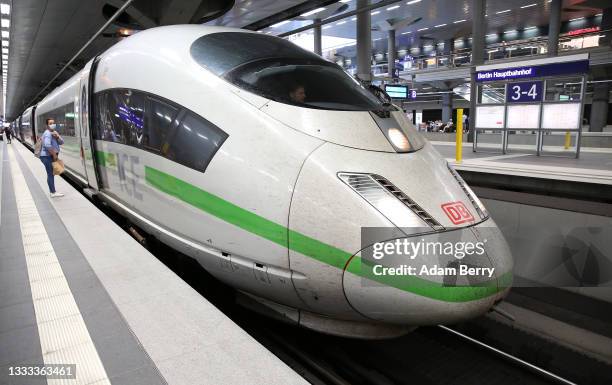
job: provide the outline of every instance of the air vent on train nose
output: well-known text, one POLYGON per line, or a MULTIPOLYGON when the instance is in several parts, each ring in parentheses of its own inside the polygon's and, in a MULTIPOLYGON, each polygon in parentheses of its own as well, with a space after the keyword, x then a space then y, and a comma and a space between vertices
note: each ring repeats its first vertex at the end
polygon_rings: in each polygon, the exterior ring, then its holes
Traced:
POLYGON ((346 184, 388 218, 398 227, 418 227, 419 223, 424 226, 428 226, 437 231, 441 231, 445 229, 439 222, 432 217, 420 206, 384 177, 374 174, 348 173, 338 173, 338 177, 346 184), (408 209, 408 215, 402 212, 396 210, 402 207, 408 209), (389 204, 391 201, 398 204, 389 204), (410 221, 410 217, 414 218, 415 220, 410 221))

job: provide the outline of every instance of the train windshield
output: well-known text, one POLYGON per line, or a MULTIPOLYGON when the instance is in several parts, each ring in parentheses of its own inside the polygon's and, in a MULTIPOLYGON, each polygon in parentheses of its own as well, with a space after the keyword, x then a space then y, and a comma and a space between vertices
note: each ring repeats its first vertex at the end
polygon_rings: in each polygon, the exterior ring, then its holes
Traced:
POLYGON ((191 46, 191 55, 198 63, 239 87, 267 98, 283 103, 312 108, 351 111, 368 111, 391 110, 394 108, 386 105, 364 88, 337 65, 326 61, 317 55, 301 48, 288 41, 274 37, 250 33, 230 32, 222 32, 202 36, 191 46))

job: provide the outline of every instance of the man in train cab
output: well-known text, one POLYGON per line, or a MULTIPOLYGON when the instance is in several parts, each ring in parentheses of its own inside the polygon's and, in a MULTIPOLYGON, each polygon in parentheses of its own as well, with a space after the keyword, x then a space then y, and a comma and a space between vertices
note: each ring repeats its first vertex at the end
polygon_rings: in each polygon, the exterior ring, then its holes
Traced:
POLYGON ((305 101, 306 95, 304 86, 297 84, 290 89, 289 96, 292 101, 298 103, 304 103, 305 101))
POLYGON ((60 152, 60 147, 64 142, 60 135, 55 129, 55 121, 51 118, 47 118, 45 122, 46 128, 41 137, 41 143, 40 158, 45 167, 47 175, 47 182, 49 189, 51 198, 61 197, 65 195, 55 190, 54 178, 52 162, 57 160, 60 152))

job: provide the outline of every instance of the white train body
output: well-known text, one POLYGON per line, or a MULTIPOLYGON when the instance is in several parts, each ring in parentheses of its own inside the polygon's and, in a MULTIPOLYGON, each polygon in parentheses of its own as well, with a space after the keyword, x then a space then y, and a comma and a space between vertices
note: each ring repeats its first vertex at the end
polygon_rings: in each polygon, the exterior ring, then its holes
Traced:
MULTIPOLYGON (((36 106, 36 130, 40 136, 46 118, 54 117, 65 140, 61 155, 71 175, 156 237, 198 260, 208 272, 301 325, 329 333, 372 338, 396 335, 419 325, 455 322, 482 314, 506 293, 513 261, 497 227, 466 188, 462 186, 432 146, 421 138, 400 111, 388 111, 380 117, 368 110, 302 105, 276 98, 229 80, 222 67, 244 52, 256 55, 256 48, 248 49, 249 40, 267 45, 263 50, 288 49, 282 39, 234 29, 190 25, 165 27, 142 31, 110 48, 36 106), (390 285, 366 286, 359 272, 362 227, 401 228, 432 227, 432 233, 450 230, 466 231, 475 239, 488 235, 486 266, 496 268, 492 291, 445 287, 435 277, 426 290, 390 285), (346 182, 361 175, 382 176, 426 212, 424 217, 402 204, 393 215, 376 208, 346 182), (463 202, 475 216, 472 222, 454 225, 440 207, 446 202, 463 202), (387 133, 389 123, 399 127, 410 140, 411 151, 399 152, 387 133), (219 57, 226 38, 228 58, 219 57)), ((334 80, 340 68, 325 67, 322 74, 334 80)), ((298 57, 312 65, 317 61, 296 47, 298 57)), ((277 67, 263 67, 256 74, 273 74, 277 67)), ((248 73, 239 79, 249 81, 254 75, 248 73)))

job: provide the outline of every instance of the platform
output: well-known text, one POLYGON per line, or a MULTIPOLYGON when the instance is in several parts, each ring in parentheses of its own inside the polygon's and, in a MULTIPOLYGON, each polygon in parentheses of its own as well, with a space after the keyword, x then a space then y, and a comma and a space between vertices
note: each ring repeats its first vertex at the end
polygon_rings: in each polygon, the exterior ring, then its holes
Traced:
POLYGON ((9 367, 38 364, 76 364, 76 380, 49 380, 48 383, 87 384, 298 384, 307 382, 183 281, 115 224, 62 178, 56 177, 57 190, 66 193, 65 197, 52 200, 47 192, 44 169, 39 160, 16 141, 10 145, 0 142, 0 339, 0 384, 43 384, 48 382, 43 378, 8 376, 9 367))
POLYGON ((537 178, 599 184, 612 185, 612 149, 582 149, 579 158, 554 156, 537 156, 533 154, 512 153, 506 154, 499 154, 483 152, 473 152, 471 143, 463 143, 463 160, 459 165, 455 161, 455 143, 436 141, 430 141, 437 151, 459 170, 537 178))

